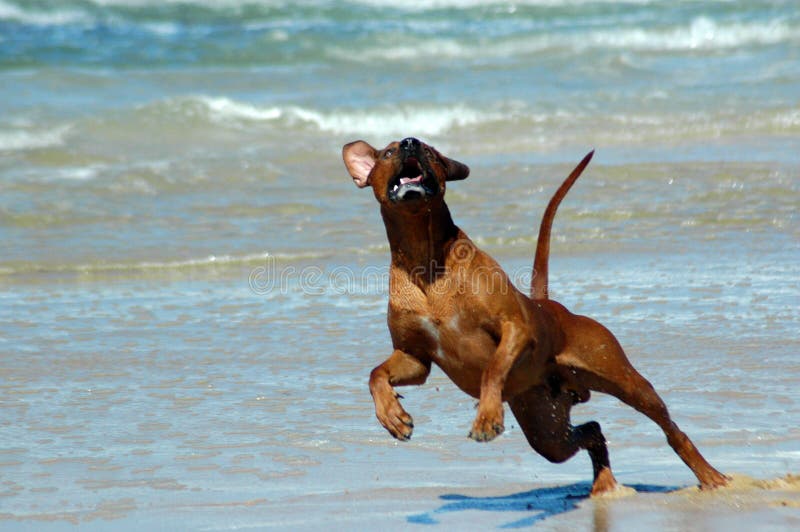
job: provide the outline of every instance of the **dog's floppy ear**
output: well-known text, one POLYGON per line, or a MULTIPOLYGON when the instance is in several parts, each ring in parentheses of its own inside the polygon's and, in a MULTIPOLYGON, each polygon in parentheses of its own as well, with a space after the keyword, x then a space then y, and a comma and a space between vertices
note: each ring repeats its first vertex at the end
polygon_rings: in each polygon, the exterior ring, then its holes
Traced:
POLYGON ((468 166, 460 162, 444 157, 445 164, 447 169, 447 181, 453 181, 466 179, 468 177, 470 170, 468 166))
POLYGON ((468 176, 470 171, 468 166, 455 160, 449 158, 443 155, 437 150, 431 147, 440 160, 444 165, 447 172, 446 181, 454 181, 466 179, 468 176))
POLYGON ((369 175, 377 160, 377 151, 365 141, 359 140, 346 144, 343 148, 342 153, 343 161, 355 184, 360 188, 370 185, 369 179, 369 175))

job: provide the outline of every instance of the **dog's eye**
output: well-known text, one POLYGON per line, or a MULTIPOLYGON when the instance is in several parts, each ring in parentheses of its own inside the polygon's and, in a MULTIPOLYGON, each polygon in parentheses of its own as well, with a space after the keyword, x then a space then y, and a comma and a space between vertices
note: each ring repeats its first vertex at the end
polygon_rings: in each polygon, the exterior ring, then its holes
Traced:
POLYGON ((392 149, 387 149, 384 153, 384 158, 388 158, 392 156, 394 154, 394 150, 392 149))

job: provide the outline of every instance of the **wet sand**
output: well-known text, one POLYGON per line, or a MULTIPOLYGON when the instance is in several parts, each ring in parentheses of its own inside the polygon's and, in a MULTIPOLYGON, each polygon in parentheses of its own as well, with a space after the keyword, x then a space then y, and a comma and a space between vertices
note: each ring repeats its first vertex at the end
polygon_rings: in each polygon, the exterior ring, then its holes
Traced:
POLYGON ((167 512, 137 508, 133 500, 109 502, 78 514, 40 514, 29 519, 5 521, 3 530, 72 530, 76 524, 83 530, 170 530, 183 529, 206 530, 362 530, 366 529, 399 530, 434 528, 450 530, 522 529, 534 527, 538 530, 590 530, 599 531, 650 530, 740 530, 779 531, 796 529, 800 522, 800 477, 792 475, 769 480, 759 480, 735 474, 731 486, 710 492, 702 492, 696 488, 679 488, 657 485, 624 485, 616 492, 593 498, 588 497, 589 483, 551 486, 517 485, 452 489, 437 487, 361 490, 291 497, 277 501, 256 499, 214 504, 184 504, 167 512))

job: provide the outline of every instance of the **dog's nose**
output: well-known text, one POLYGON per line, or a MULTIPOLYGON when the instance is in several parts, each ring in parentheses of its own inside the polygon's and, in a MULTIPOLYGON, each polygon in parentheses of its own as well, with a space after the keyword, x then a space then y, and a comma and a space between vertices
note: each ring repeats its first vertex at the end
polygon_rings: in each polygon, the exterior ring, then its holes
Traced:
POLYGON ((420 146, 420 141, 415 138, 410 137, 403 139, 400 143, 400 147, 405 155, 416 155, 420 146))

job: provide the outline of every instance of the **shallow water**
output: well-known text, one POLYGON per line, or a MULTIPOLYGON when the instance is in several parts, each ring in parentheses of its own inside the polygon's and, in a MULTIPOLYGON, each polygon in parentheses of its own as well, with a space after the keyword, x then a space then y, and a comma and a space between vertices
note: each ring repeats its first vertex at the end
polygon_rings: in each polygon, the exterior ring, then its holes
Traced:
MULTIPOLYGON (((800 470, 800 339, 800 223, 800 136, 800 10, 779 0, 680 3, 646 0, 627 3, 535 0, 517 3, 450 0, 400 8, 387 2, 159 2, 124 0, 0 3, 0 529, 134 528, 189 529, 363 527, 403 528, 417 524, 568 527, 597 526, 598 518, 578 502, 587 492, 592 469, 584 453, 557 466, 532 453, 508 413, 506 434, 486 446, 467 440, 475 404, 436 370, 423 388, 402 390, 416 426, 412 442, 397 444, 376 423, 366 382, 370 369, 391 352, 385 321, 389 248, 371 192, 355 190, 340 161, 340 146, 359 137, 379 146, 405 135, 419 136, 472 168, 471 178, 448 188, 448 201, 456 222, 522 286, 527 284, 540 214, 559 181, 591 147, 597 150, 594 161, 560 208, 553 232, 550 292, 571 309, 595 317, 615 332, 638 369, 656 386, 679 424, 718 469, 768 479, 800 470)), ((606 528, 630 528, 639 503, 660 508, 648 523, 678 528, 699 507, 710 510, 709 526, 727 526, 734 520, 778 529, 800 520, 796 504, 774 511, 770 500, 751 507, 733 502, 669 503, 660 494, 695 482, 653 423, 618 402, 599 395, 575 410, 575 422, 596 419, 603 424, 617 478, 641 491, 636 504, 613 502, 605 518, 606 528)))

